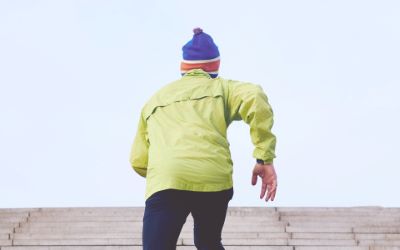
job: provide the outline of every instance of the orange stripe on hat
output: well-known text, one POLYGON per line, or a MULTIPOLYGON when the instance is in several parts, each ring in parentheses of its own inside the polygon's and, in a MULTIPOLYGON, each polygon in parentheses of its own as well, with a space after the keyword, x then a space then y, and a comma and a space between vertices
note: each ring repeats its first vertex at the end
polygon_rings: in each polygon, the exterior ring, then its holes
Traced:
POLYGON ((220 64, 220 60, 216 60, 218 61, 214 61, 206 63, 189 63, 181 62, 181 71, 185 72, 193 69, 202 69, 207 72, 214 72, 218 71, 220 64))

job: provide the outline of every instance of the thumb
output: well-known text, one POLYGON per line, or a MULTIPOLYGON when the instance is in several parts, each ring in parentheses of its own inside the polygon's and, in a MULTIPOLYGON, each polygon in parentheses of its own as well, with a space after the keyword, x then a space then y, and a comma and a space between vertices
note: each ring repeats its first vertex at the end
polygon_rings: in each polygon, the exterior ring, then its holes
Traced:
POLYGON ((256 185, 257 181, 258 177, 257 179, 258 175, 255 171, 253 171, 252 178, 252 185, 256 185))

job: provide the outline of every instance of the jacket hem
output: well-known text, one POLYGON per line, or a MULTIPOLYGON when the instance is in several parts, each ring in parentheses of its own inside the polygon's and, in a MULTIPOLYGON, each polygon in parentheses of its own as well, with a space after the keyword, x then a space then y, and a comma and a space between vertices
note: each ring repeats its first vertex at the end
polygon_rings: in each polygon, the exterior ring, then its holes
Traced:
POLYGON ((151 190, 147 190, 145 196, 145 200, 146 200, 153 194, 159 191, 165 190, 168 189, 173 189, 189 191, 200 192, 214 192, 221 191, 232 188, 233 186, 233 182, 231 179, 229 182, 222 184, 200 184, 178 183, 158 183, 156 187, 152 187, 151 190))

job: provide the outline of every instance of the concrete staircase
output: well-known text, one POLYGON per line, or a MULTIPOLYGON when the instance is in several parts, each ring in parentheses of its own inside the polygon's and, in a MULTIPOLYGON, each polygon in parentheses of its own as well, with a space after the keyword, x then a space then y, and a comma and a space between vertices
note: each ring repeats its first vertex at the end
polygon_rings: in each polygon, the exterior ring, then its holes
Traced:
MULTIPOLYGON (((227 250, 329 250, 333 249, 344 250, 400 250, 400 208, 364 207, 341 208, 285 207, 271 208, 233 207, 229 209, 223 233, 223 242, 227 250)), ((13 209, 0 209, 0 250, 129 250, 141 249, 141 236, 142 218, 144 209, 140 207, 135 208, 131 207, 123 208, 101 207, 103 208, 35 208, 13 209)), ((193 222, 191 216, 189 216, 178 241, 178 250, 185 250, 194 249, 192 232, 193 222)))

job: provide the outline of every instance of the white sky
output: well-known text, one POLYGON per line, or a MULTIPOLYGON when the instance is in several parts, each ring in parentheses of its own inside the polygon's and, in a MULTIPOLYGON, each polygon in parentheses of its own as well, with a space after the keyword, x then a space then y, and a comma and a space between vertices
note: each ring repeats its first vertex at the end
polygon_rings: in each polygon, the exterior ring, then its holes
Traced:
MULTIPOLYGON (((276 167, 279 183, 276 201, 266 206, 357 206, 362 205, 400 206, 400 131, 400 3, 396 1, 337 0, 333 1, 240 1, 150 1, 27 1, 0 1, 0 207, 117 206, 144 206, 145 179, 135 174, 128 162, 130 148, 136 131, 139 113, 146 100, 163 85, 180 77, 179 67, 182 45, 192 38, 192 28, 199 26, 212 36, 220 49, 222 59, 220 73, 222 77, 261 84, 267 94, 275 114, 274 132, 278 137, 276 167)), ((265 206, 265 202, 258 199, 259 187, 250 186, 251 171, 254 165, 248 125, 236 122, 228 130, 234 164, 234 196, 230 206, 265 206)))

